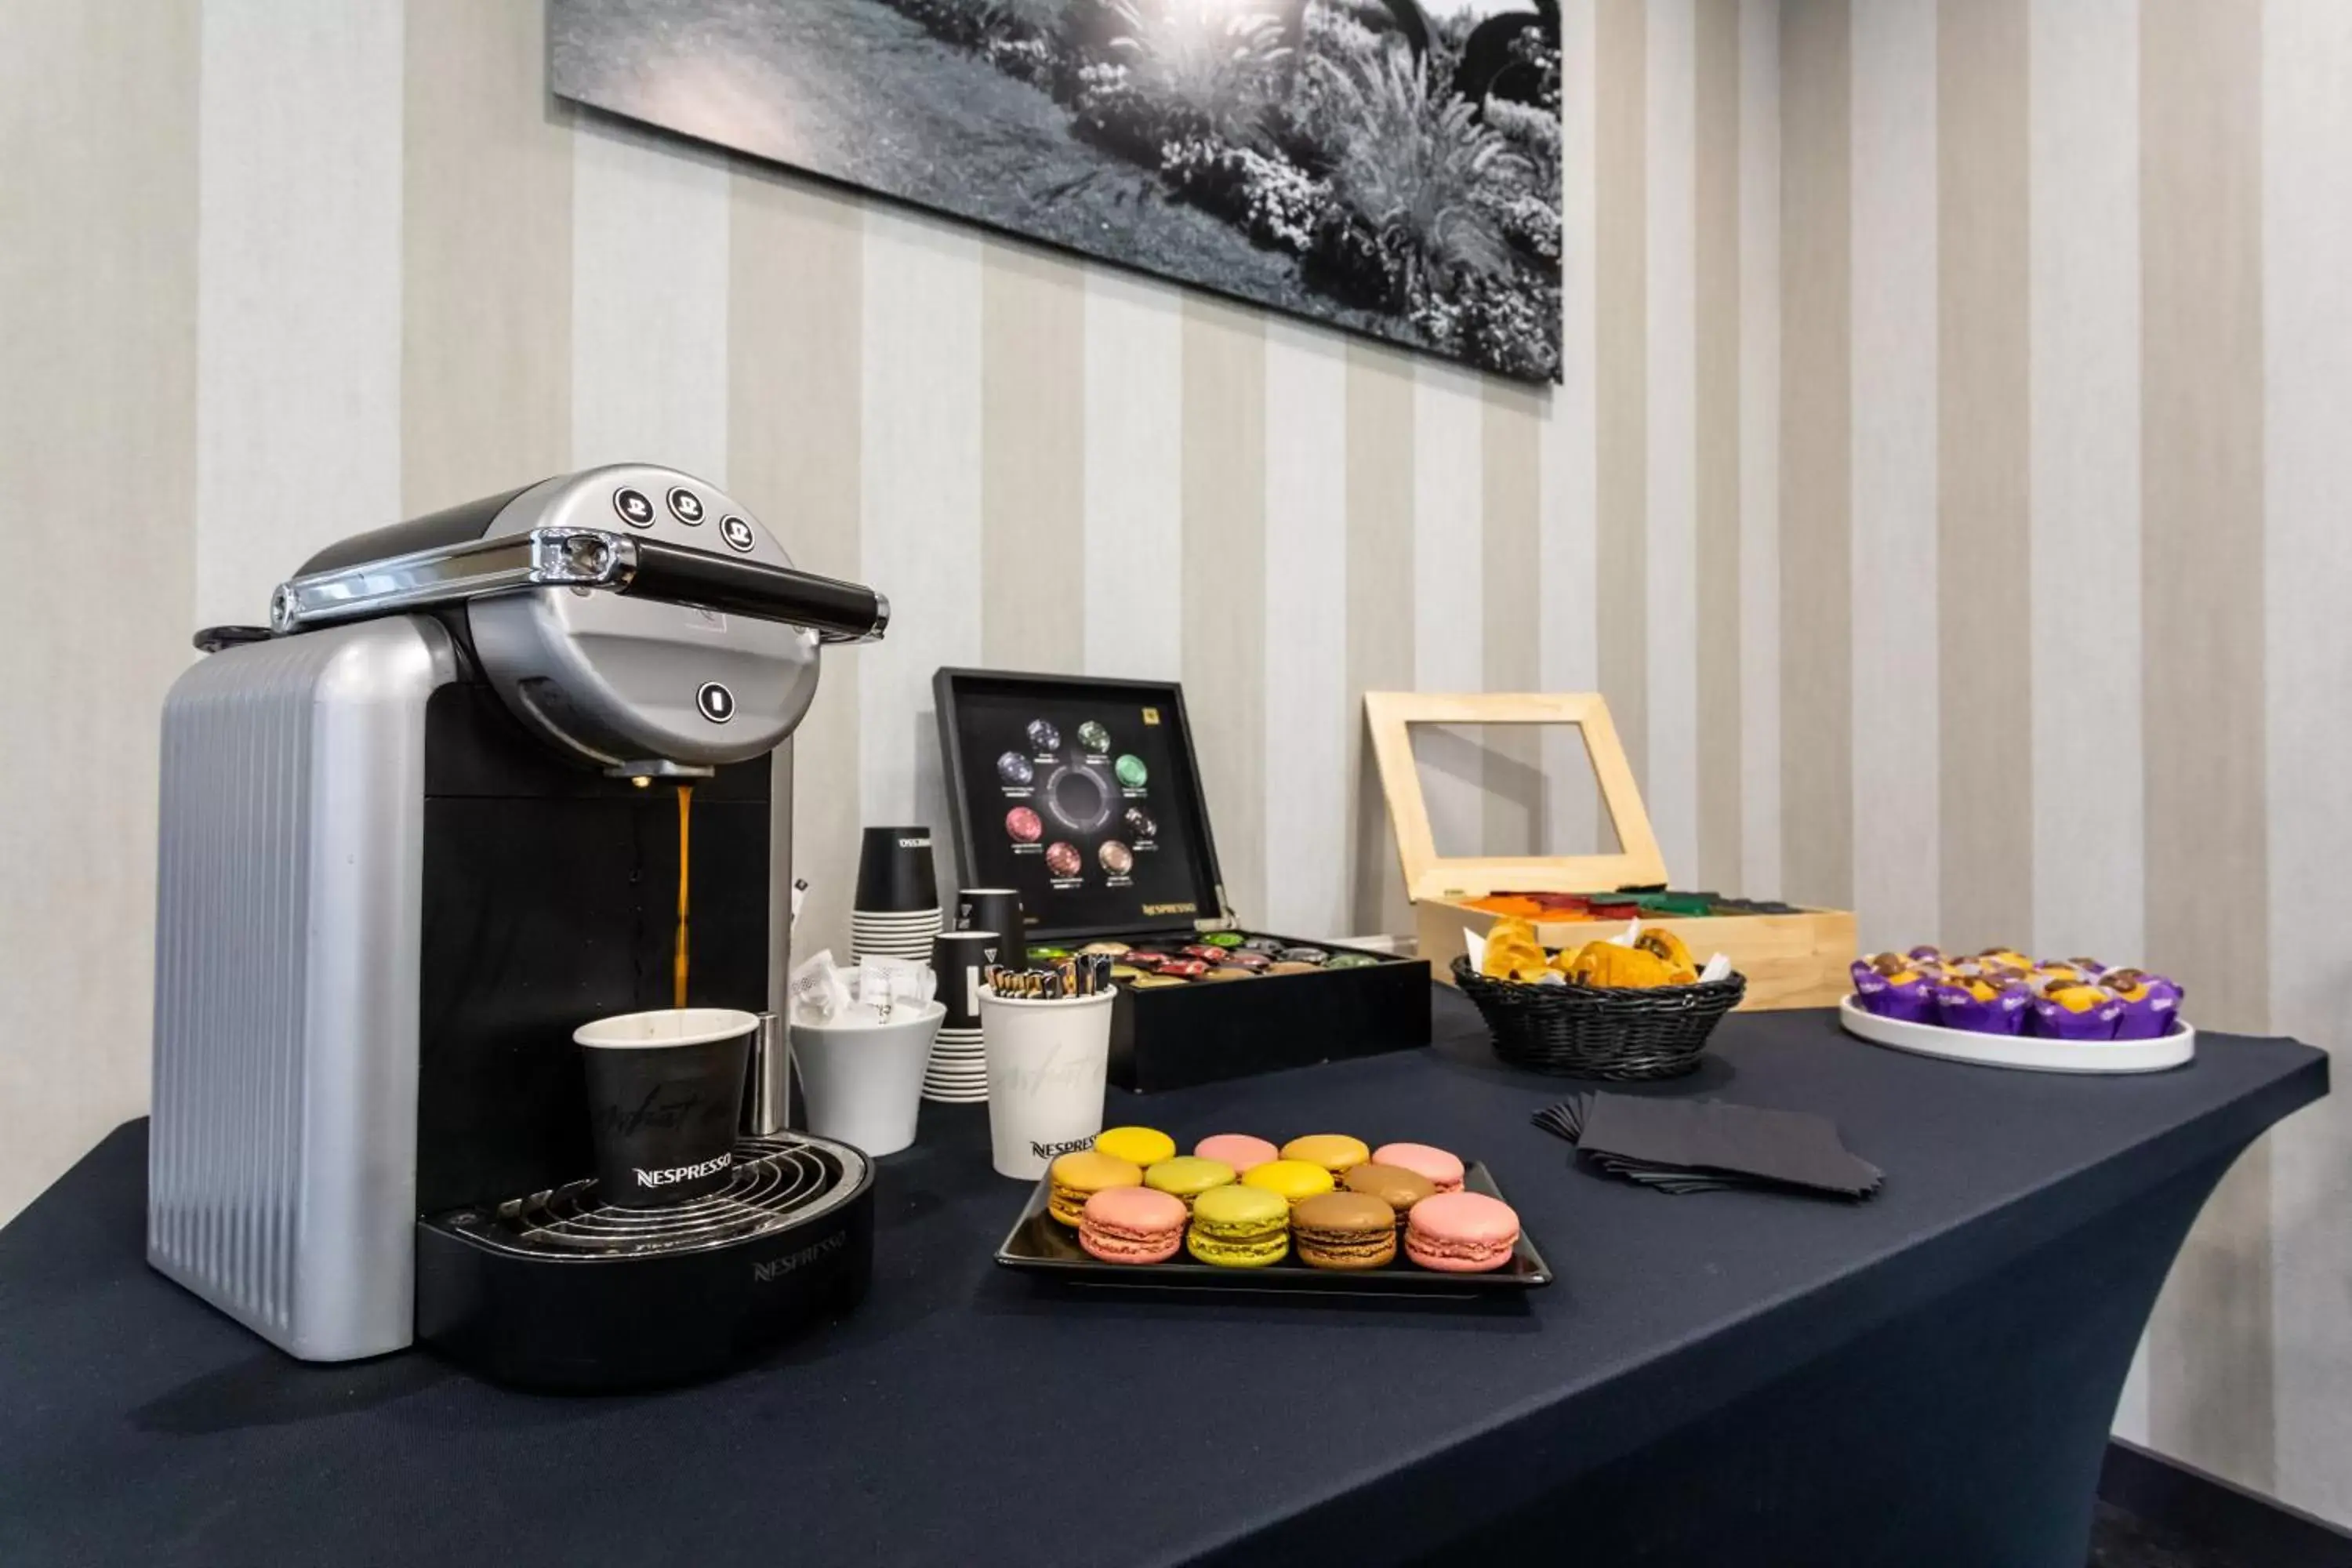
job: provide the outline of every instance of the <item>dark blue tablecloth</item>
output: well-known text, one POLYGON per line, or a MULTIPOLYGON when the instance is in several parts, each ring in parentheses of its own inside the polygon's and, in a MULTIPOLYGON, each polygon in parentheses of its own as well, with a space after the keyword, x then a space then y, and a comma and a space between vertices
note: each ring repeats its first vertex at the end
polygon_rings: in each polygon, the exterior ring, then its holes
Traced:
POLYGON ((1486 1161, 1560 1279, 1503 1309, 1071 1294, 996 1268, 989 1258, 1026 1192, 988 1172, 983 1110, 925 1107, 922 1142, 880 1164, 876 1279, 864 1307, 727 1380, 660 1396, 566 1400, 500 1392, 416 1352, 345 1367, 296 1364, 144 1267, 144 1123, 121 1128, 0 1235, 0 1563, 1123 1563, 1519 1558, 1538 1543, 1565 1562, 1796 1562, 1874 1563, 2061 1562, 2071 1531, 2078 1564, 2101 1438, 2137 1331, 2188 1220, 2231 1157, 2269 1124, 2326 1091, 2326 1058, 2294 1041, 2207 1037, 2191 1068, 2142 1078, 2068 1078, 1944 1065, 1852 1041, 1823 1013, 1735 1016, 1699 1076, 1648 1090, 1826 1112, 1887 1184, 1864 1205, 1744 1193, 1669 1197, 1593 1174, 1527 1118, 1575 1086, 1502 1068, 1458 997, 1440 994, 1436 1047, 1119 1102, 1112 1112, 1191 1138, 1219 1130, 1421 1139, 1486 1161))

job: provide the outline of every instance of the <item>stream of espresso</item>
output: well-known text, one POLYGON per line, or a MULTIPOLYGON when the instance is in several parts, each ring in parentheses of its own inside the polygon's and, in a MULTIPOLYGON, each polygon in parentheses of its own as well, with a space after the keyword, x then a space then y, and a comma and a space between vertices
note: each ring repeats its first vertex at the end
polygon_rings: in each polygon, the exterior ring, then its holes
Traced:
POLYGON ((674 968, 674 1007, 682 1010, 687 1006, 689 961, 688 935, 690 832, 692 785, 680 784, 677 788, 678 865, 674 968))

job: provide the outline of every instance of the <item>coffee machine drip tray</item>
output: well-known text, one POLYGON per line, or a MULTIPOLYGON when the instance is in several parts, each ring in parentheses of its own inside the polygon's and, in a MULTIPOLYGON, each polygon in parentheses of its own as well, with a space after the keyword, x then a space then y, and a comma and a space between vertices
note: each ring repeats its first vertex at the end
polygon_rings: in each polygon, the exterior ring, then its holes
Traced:
POLYGON ((797 1227, 851 1198, 866 1182, 866 1157, 851 1148, 820 1140, 789 1137, 739 1140, 729 1185, 702 1198, 656 1209, 633 1209, 597 1203, 593 1178, 497 1205, 494 1211, 460 1210, 437 1221, 478 1237, 487 1244, 523 1253, 625 1256, 740 1242, 772 1231, 797 1227))
POLYGON ((416 1227, 416 1332, 419 1340, 486 1377, 520 1386, 580 1392, 675 1384, 719 1373, 810 1320, 854 1306, 871 1278, 873 1164, 852 1146, 797 1133, 739 1141, 730 1184, 710 1195, 659 1209, 632 1209, 599 1203, 593 1178, 523 1197, 422 1218, 416 1227))

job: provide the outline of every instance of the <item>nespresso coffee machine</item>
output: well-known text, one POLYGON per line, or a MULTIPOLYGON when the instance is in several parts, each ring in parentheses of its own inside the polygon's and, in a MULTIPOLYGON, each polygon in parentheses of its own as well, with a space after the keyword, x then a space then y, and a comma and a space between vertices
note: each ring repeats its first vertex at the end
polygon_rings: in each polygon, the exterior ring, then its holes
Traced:
POLYGON ((302 1360, 344 1361, 424 1342, 499 1379, 551 1387, 619 1387, 696 1377, 862 1292, 871 1263, 871 1166, 854 1148, 787 1131, 784 1034, 772 1017, 752 1056, 744 1137, 722 1193, 663 1211, 613 1209, 597 1202, 576 1026, 594 1017, 672 1005, 682 856, 691 893, 688 1001, 780 1016, 789 967, 791 734, 816 694, 821 644, 879 638, 888 605, 873 589, 802 573, 749 511, 715 487, 666 468, 627 464, 558 478, 349 539, 315 555, 274 595, 269 627, 215 628, 167 700, 163 717, 148 1257, 150 1264, 302 1360))

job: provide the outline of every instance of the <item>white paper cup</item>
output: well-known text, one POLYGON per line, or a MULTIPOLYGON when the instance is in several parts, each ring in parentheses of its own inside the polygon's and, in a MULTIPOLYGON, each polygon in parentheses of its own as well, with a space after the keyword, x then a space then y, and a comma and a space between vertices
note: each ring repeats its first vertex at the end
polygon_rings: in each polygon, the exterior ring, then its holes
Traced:
POLYGON ((889 1024, 791 1024, 792 1052, 799 1072, 809 1131, 849 1144, 875 1157, 901 1151, 914 1142, 927 1061, 945 1006, 934 1000, 919 1012, 896 1013, 889 1024))
POLYGON ((1053 1001, 1001 997, 983 987, 981 998, 993 1165, 999 1174, 1034 1182, 1060 1152, 1087 1146, 1102 1128, 1113 992, 1053 1001))

